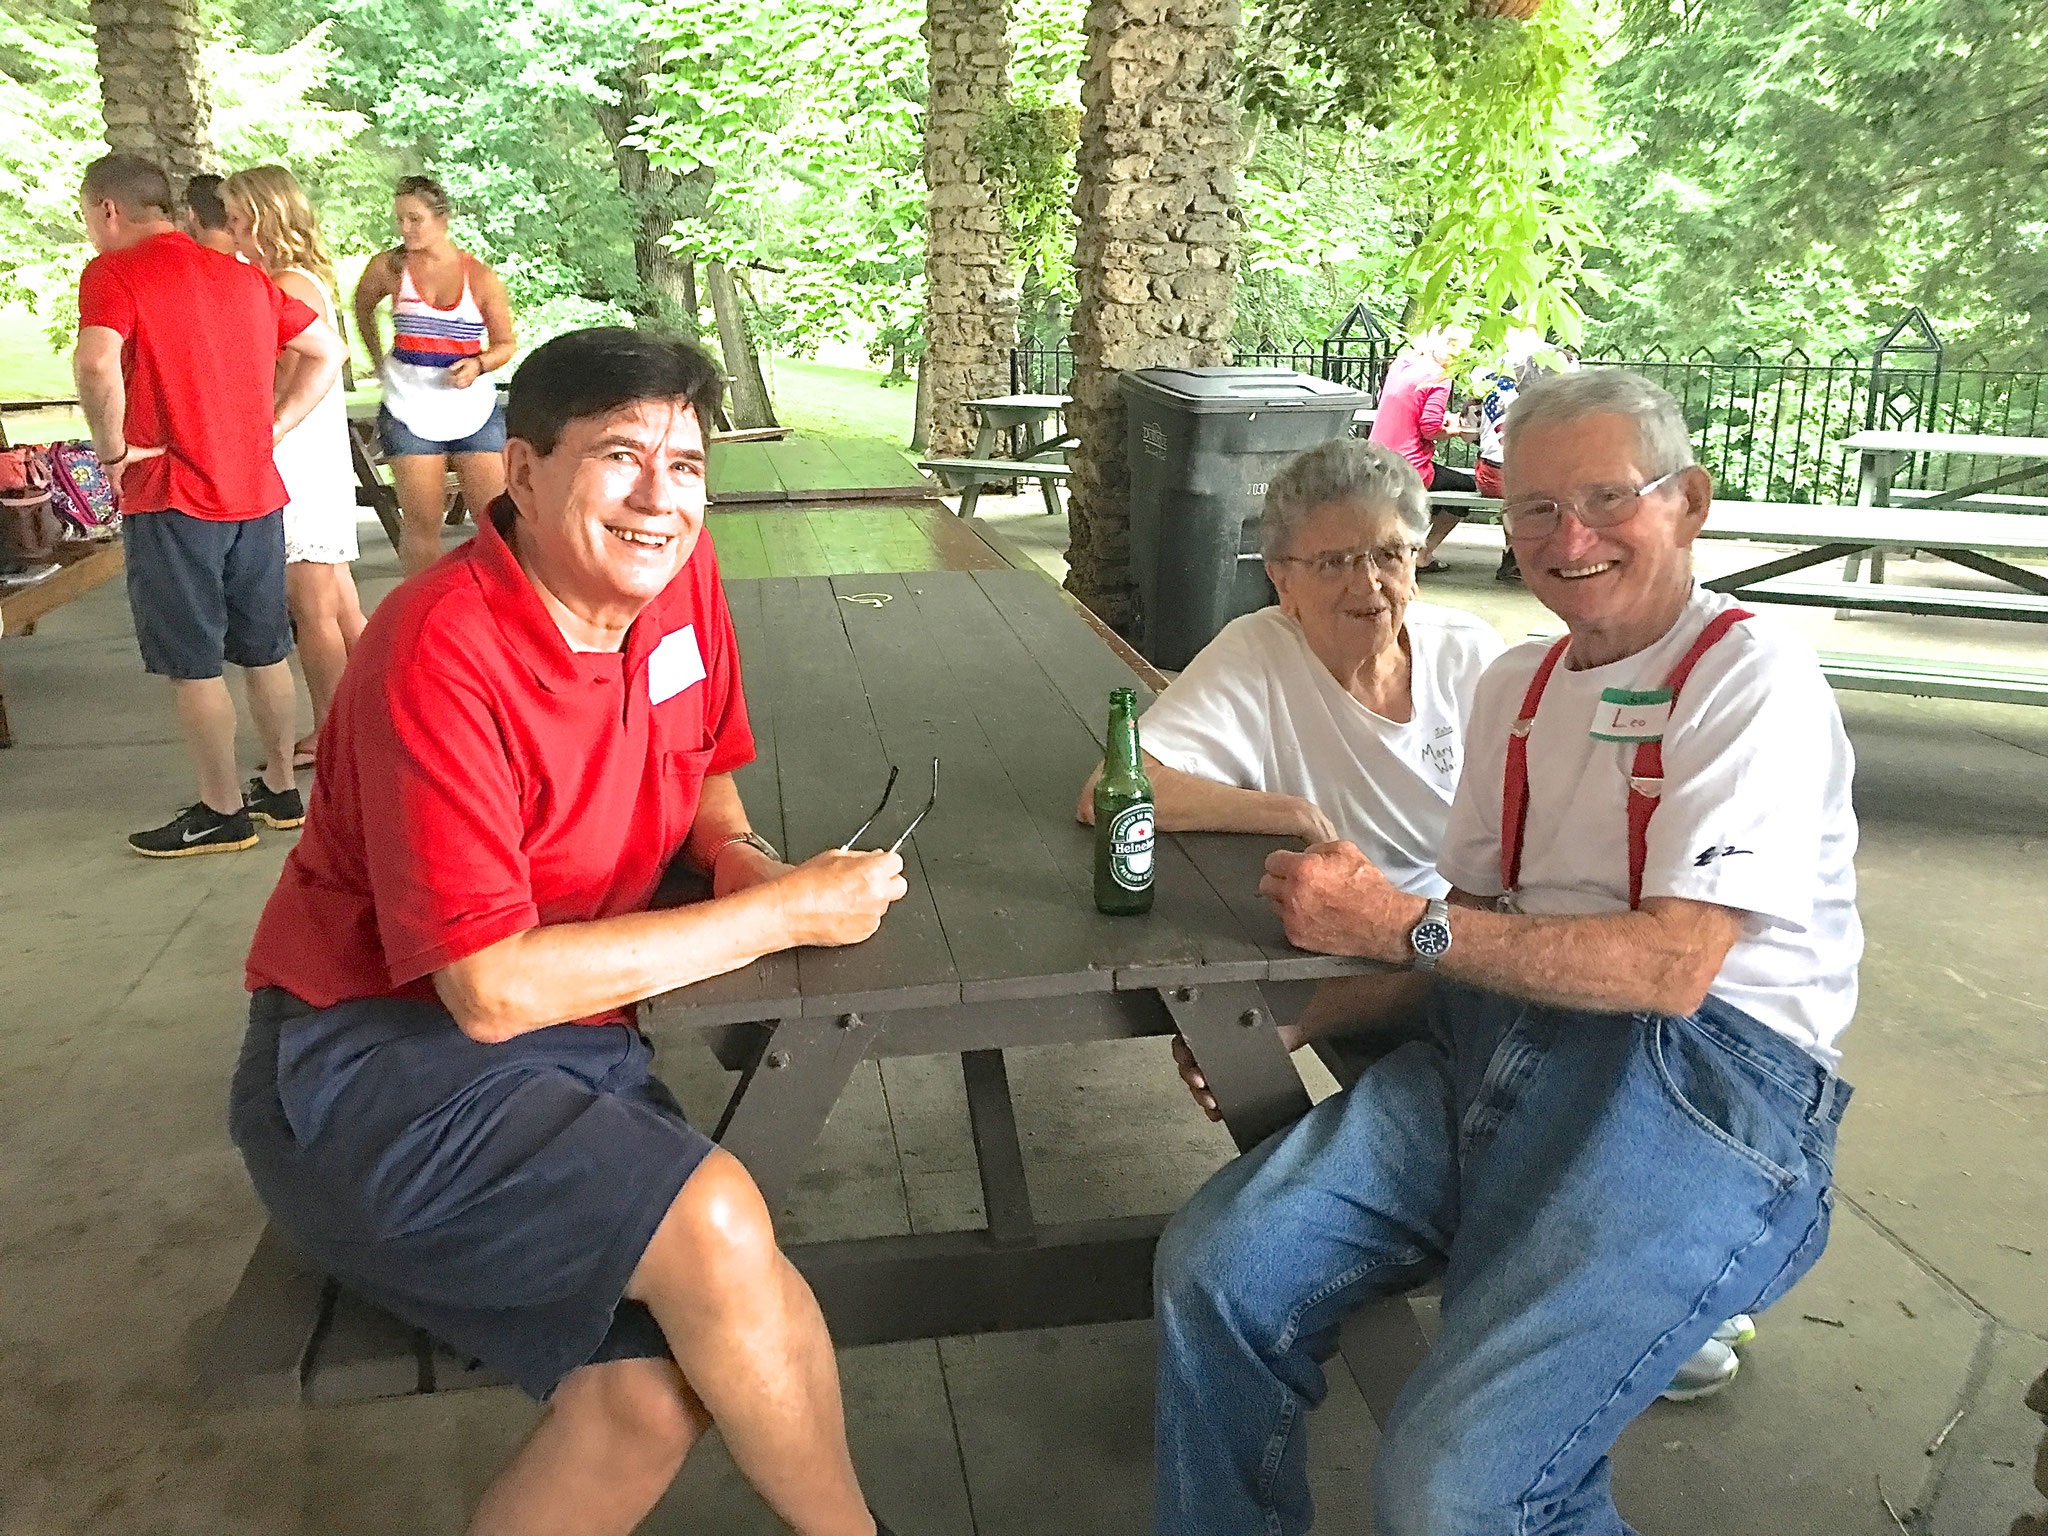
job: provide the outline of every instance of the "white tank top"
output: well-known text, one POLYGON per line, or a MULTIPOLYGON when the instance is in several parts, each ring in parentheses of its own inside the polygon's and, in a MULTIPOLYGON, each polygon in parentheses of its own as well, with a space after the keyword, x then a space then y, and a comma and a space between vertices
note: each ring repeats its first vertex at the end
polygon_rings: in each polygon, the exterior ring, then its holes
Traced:
POLYGON ((451 385, 446 372, 457 361, 482 354, 487 325, 470 287, 468 256, 462 257, 463 290, 455 306, 442 310, 426 302, 417 290, 407 266, 401 268, 401 285, 393 303, 394 339, 382 372, 384 406, 416 436, 432 441, 453 442, 470 436, 485 426, 497 404, 496 385, 485 373, 465 387, 451 385))

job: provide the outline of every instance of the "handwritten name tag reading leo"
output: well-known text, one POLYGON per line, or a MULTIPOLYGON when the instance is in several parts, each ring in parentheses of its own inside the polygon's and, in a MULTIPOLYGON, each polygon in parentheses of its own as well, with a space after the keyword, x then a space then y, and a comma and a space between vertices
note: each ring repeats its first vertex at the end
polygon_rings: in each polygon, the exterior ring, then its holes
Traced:
POLYGON ((1668 688, 1641 690, 1609 688, 1604 690, 1596 707, 1590 734, 1593 740, 1630 743, 1661 741, 1669 722, 1673 701, 1672 691, 1668 688))

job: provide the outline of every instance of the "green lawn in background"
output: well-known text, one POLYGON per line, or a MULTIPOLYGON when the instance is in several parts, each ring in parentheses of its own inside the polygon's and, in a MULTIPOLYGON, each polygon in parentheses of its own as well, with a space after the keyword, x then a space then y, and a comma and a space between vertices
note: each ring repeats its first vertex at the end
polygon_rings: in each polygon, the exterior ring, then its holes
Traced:
POLYGON ((778 357, 773 360, 773 392, 778 420, 799 432, 824 437, 878 437, 902 447, 909 442, 913 424, 916 390, 914 381, 883 388, 881 372, 840 367, 778 357))
MULTIPOLYGON (((875 437, 906 446, 911 435, 915 404, 915 382, 883 387, 881 371, 845 368, 779 357, 773 361, 774 390, 779 420, 799 432, 824 437, 875 437)), ((73 386, 68 355, 51 350, 38 319, 23 306, 0 306, 0 398, 70 397, 73 386)))
POLYGON ((25 306, 0 306, 0 399, 67 398, 75 393, 68 354, 51 351, 40 321, 25 306))

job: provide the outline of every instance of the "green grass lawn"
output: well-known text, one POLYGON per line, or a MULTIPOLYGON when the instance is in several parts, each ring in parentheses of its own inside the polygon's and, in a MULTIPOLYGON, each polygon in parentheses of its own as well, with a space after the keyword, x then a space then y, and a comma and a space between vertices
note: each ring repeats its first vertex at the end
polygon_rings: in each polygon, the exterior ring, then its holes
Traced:
POLYGON ((74 392, 69 356, 51 350, 39 321, 26 307, 0 305, 0 399, 20 399, 70 397, 74 392))
POLYGON ((786 358, 773 360, 773 391, 778 420, 797 431, 822 437, 877 437, 900 446, 907 445, 912 431, 916 392, 914 381, 884 388, 880 371, 851 369, 786 358))
MULTIPOLYGON (((827 438, 874 437, 905 446, 911 435, 915 405, 915 382, 884 387, 880 371, 845 368, 780 357, 773 362, 774 391, 779 420, 800 432, 827 438)), ((35 315, 21 306, 0 306, 0 398, 69 397, 73 392, 69 357, 51 350, 35 315)))

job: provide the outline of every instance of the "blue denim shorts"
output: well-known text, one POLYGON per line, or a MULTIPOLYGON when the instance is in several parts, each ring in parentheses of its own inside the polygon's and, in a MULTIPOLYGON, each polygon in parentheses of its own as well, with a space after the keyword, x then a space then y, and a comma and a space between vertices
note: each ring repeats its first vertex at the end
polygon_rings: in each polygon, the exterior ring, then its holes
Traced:
POLYGON ((505 408, 502 398, 484 425, 465 438, 447 441, 427 439, 415 434, 380 404, 377 419, 384 457, 455 455, 470 453, 502 452, 507 442, 505 408))
POLYGON ((316 1011, 280 989, 257 992, 231 1095, 230 1130, 272 1220, 301 1250, 347 1288, 424 1331, 459 1355, 489 1365, 541 1400, 579 1366, 624 1358, 666 1358, 670 1351, 650 1312, 623 1293, 654 1231, 714 1143, 691 1125, 651 1069, 651 1048, 631 1026, 560 1025, 490 1046, 469 1039, 437 1003, 384 998, 359 1000, 316 1011))
POLYGON ((273 665, 290 655, 292 635, 285 585, 285 551, 281 510, 243 521, 217 521, 168 510, 132 514, 122 520, 126 586, 139 646, 147 672, 183 681, 221 677, 224 661, 251 668, 273 665))

